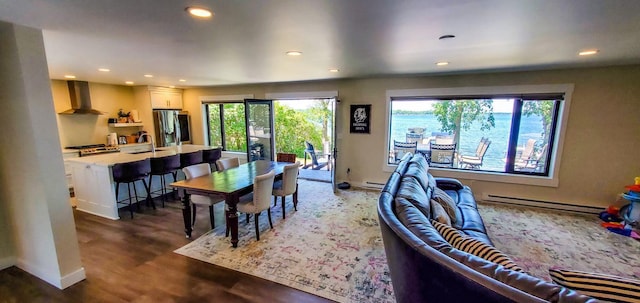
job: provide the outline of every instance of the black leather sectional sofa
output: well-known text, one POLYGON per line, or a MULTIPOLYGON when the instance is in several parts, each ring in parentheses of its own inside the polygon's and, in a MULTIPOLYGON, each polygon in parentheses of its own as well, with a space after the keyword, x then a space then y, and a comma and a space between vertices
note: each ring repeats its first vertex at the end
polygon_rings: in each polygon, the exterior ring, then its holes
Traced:
POLYGON ((507 269, 502 266, 455 248, 445 240, 430 222, 430 216, 424 214, 424 205, 429 205, 428 201, 417 206, 416 201, 430 199, 436 186, 444 190, 457 203, 456 222, 451 225, 469 236, 491 245, 482 219, 477 209, 475 200, 469 187, 462 185, 458 180, 445 178, 434 178, 428 171, 428 163, 422 154, 413 155, 409 154, 404 157, 390 177, 382 191, 378 206, 379 220, 396 300, 400 303, 411 302, 597 302, 593 299, 579 294, 573 291, 529 275, 525 273, 507 269))

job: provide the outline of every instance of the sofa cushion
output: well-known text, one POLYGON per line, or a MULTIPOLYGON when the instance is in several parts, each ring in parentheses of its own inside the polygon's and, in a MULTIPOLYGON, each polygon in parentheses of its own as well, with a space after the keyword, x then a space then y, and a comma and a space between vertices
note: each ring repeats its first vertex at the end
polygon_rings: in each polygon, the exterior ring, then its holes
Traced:
POLYGON ((549 272, 552 281, 559 285, 572 289, 582 294, 606 301, 619 302, 640 302, 640 280, 635 280, 602 274, 560 269, 550 269, 549 272))
POLYGON ((410 162, 404 175, 408 177, 413 177, 422 187, 428 197, 432 197, 432 191, 434 187, 429 185, 429 179, 428 166, 423 166, 413 162, 410 162))
POLYGON ((406 199, 401 197, 396 197, 394 200, 394 210, 399 221, 410 231, 428 245, 436 249, 443 249, 451 246, 435 229, 432 224, 430 224, 429 219, 412 203, 406 199))
POLYGON ((396 197, 402 197, 406 199, 416 206, 427 218, 431 218, 430 200, 422 187, 416 179, 412 177, 408 177, 404 176, 406 177, 402 177, 400 185, 397 191, 396 197))
POLYGON ((453 247, 460 250, 477 256, 494 263, 501 265, 506 268, 511 270, 520 272, 524 272, 521 268, 514 263, 508 256, 500 251, 494 247, 483 242, 477 240, 473 238, 464 236, 458 241, 452 243, 453 247))
POLYGON ((548 282, 524 273, 506 269, 500 265, 454 248, 448 248, 444 247, 441 251, 458 262, 484 275, 537 297, 549 302, 591 302, 595 303, 595 301, 570 289, 548 282))
POLYGON ((461 240, 462 238, 462 234, 456 229, 451 227, 451 226, 438 222, 434 220, 431 220, 430 222, 438 232, 442 235, 445 240, 451 244, 461 240))
POLYGON ((451 226, 451 220, 449 216, 442 206, 437 202, 435 200, 431 199, 430 204, 432 213, 431 218, 437 222, 451 226))
POLYGON ((434 189, 432 199, 439 203, 444 209, 450 217, 452 223, 456 223, 459 218, 459 213, 456 204, 452 198, 445 191, 441 189, 436 187, 434 189))

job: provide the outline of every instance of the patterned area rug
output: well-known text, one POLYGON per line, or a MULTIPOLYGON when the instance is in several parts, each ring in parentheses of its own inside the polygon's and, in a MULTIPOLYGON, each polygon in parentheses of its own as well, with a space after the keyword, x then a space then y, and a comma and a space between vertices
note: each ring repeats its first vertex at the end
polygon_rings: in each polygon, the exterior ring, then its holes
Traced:
POLYGON ((333 194, 329 183, 299 180, 299 197, 298 210, 294 212, 291 197, 287 197, 286 210, 287 217, 283 221, 280 204, 272 210, 273 230, 270 230, 266 213, 260 216, 260 241, 256 241, 253 218, 245 225, 245 215, 240 215, 239 240, 238 248, 233 249, 225 235, 224 226, 220 226, 174 252, 193 258, 256 276, 340 302, 395 302, 379 227, 377 221, 377 192, 349 190, 333 194))
POLYGON ((607 274, 629 278, 640 279, 640 242, 631 238, 613 233, 600 226, 600 221, 596 215, 580 214, 479 202, 478 207, 487 228, 489 236, 497 248, 512 257, 514 261, 530 274, 550 282, 548 272, 549 268, 560 268, 607 274))
MULTIPOLYGON (((351 190, 332 193, 330 184, 310 181, 299 180, 300 188, 298 211, 294 211, 290 196, 287 200, 287 219, 282 220, 281 205, 272 209, 274 229, 269 229, 265 213, 260 218, 261 241, 255 241, 253 218, 246 225, 244 216, 240 216, 239 248, 232 248, 228 239, 224 237, 224 226, 220 226, 174 252, 193 258, 256 276, 340 302, 395 302, 376 213, 378 192, 351 190)), ((585 215, 479 202, 478 207, 487 227, 489 235, 497 248, 511 256, 515 262, 532 275, 550 281, 547 269, 556 267, 609 274, 625 277, 640 279, 640 242, 608 231, 599 225, 600 221, 595 215, 585 215)))

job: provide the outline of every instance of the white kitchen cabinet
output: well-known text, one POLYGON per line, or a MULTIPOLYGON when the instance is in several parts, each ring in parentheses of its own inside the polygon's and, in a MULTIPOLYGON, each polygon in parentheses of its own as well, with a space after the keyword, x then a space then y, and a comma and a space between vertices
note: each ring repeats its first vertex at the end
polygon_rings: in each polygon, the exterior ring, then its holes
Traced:
POLYGON ((151 104, 152 109, 182 109, 183 107, 182 93, 180 92, 161 90, 150 90, 150 94, 151 104))
POLYGON ((63 151, 63 158, 65 171, 65 175, 69 191, 72 192, 74 187, 73 183, 72 172, 71 167, 67 159, 75 158, 79 157, 79 151, 63 151))

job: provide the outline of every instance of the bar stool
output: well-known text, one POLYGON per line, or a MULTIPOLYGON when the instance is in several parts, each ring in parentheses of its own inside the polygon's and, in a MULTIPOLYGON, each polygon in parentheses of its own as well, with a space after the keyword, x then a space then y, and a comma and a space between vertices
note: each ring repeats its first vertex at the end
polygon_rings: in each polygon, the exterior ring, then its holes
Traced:
POLYGON ((198 164, 203 162, 203 156, 202 149, 198 151, 187 153, 181 153, 180 156, 180 169, 193 165, 198 164))
POLYGON ((202 150, 203 156, 203 163, 209 163, 211 167, 212 171, 218 170, 216 168, 216 161, 221 158, 222 149, 220 148, 214 148, 216 149, 202 150))
POLYGON ((161 189, 155 191, 149 192, 152 193, 160 191, 162 196, 162 206, 165 207, 165 200, 167 200, 167 188, 166 184, 165 175, 171 174, 174 182, 177 181, 177 173, 181 166, 180 157, 178 154, 161 157, 153 158, 150 159, 151 169, 149 179, 149 188, 152 184, 152 180, 153 176, 160 176, 161 184, 161 189))
MULTIPOLYGON (((145 180, 151 171, 150 158, 142 160, 124 163, 118 163, 113 166, 112 170, 113 178, 116 188, 115 187, 116 202, 122 204, 124 200, 118 201, 119 187, 120 183, 126 183, 128 190, 128 205, 131 215, 132 220, 133 218, 132 200, 131 191, 131 185, 133 182, 136 202, 139 211, 140 210, 140 206, 138 198, 137 190, 135 186, 135 182, 141 180, 147 193, 146 199, 148 204, 150 199, 149 188, 145 180)), ((155 210, 155 204, 151 201, 152 206, 155 210)))

